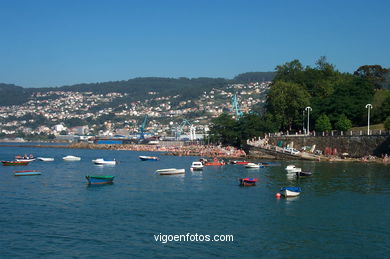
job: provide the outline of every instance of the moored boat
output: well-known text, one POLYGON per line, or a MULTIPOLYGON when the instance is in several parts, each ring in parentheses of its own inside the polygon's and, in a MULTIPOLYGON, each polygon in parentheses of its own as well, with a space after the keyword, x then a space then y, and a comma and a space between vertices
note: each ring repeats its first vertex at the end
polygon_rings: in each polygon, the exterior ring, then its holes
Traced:
POLYGON ((302 170, 302 169, 297 167, 294 165, 289 165, 284 169, 286 169, 288 173, 292 173, 301 172, 302 170))
POLYGON ((81 159, 82 158, 75 156, 70 155, 63 157, 63 160, 68 161, 80 161, 81 159))
POLYGON ((251 162, 245 161, 232 161, 229 163, 233 164, 242 165, 246 165, 251 162))
POLYGON ((245 168, 261 168, 264 167, 260 164, 253 163, 249 163, 245 165, 245 168))
POLYGON ((27 161, 1 161, 4 167, 5 166, 23 166, 28 165, 29 162, 27 161))
POLYGON ((115 176, 86 176, 86 178, 88 182, 88 184, 109 184, 113 183, 114 177, 115 176))
POLYGON ((257 178, 240 178, 239 181, 240 181, 240 185, 243 186, 255 186, 257 181, 257 178))
POLYGON ((139 158, 143 161, 155 161, 160 160, 160 158, 155 156, 139 156, 139 158))
POLYGON ((36 170, 25 170, 23 171, 14 171, 14 175, 17 176, 28 176, 37 175, 41 175, 41 172, 36 170))
POLYGON ((302 171, 300 172, 296 172, 296 175, 299 176, 312 176, 312 172, 308 171, 302 171))
POLYGON ((216 158, 213 158, 215 159, 211 162, 208 162, 208 161, 204 163, 204 166, 221 166, 225 165, 225 162, 224 161, 220 161, 216 158))
POLYGON ((40 157, 36 158, 41 161, 47 162, 52 161, 54 161, 54 158, 40 157))
POLYGON ((25 162, 31 162, 37 160, 34 158, 19 158, 21 159, 17 158, 19 159, 15 159, 16 161, 25 162))
POLYGON ((197 161, 193 162, 192 161, 191 169, 194 170, 203 170, 203 166, 204 167, 202 163, 197 161))
POLYGON ((168 169, 162 169, 156 170, 156 174, 157 173, 160 175, 170 175, 185 174, 185 169, 178 169, 174 168, 170 168, 168 169))
POLYGON ((279 166, 282 164, 275 162, 261 162, 262 165, 267 166, 279 166))
POLYGON ((301 188, 299 187, 285 187, 281 188, 280 192, 283 196, 288 197, 294 197, 300 195, 301 191, 301 188))
POLYGON ((117 161, 115 159, 110 161, 111 160, 104 160, 103 158, 99 158, 91 161, 95 164, 102 165, 116 165, 117 163, 117 161))

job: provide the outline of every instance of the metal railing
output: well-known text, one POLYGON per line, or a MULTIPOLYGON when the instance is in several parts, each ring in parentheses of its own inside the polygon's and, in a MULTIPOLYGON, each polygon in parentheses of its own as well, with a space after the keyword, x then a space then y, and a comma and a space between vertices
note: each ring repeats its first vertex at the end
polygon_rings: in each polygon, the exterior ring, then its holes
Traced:
POLYGON ((332 130, 334 131, 324 132, 320 132, 312 131, 308 133, 310 134, 304 134, 301 132, 297 132, 293 131, 281 132, 271 133, 265 134, 269 137, 280 137, 284 136, 289 137, 319 137, 340 136, 346 136, 344 137, 353 136, 383 136, 390 135, 390 131, 388 130, 370 130, 369 135, 366 129, 366 131, 361 130, 359 131, 340 131, 332 130))

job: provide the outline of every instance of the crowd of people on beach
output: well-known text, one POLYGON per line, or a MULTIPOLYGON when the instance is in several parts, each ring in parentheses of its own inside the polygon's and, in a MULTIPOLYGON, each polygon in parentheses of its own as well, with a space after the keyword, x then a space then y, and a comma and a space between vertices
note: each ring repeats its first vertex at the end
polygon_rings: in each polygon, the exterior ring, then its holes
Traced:
POLYGON ((74 145, 74 147, 83 148, 110 149, 118 150, 141 151, 145 151, 166 152, 167 154, 181 156, 196 156, 219 157, 244 157, 247 155, 244 150, 236 148, 232 146, 226 146, 202 145, 198 144, 190 145, 165 145, 125 144, 118 145, 90 144, 85 145, 80 143, 74 145))

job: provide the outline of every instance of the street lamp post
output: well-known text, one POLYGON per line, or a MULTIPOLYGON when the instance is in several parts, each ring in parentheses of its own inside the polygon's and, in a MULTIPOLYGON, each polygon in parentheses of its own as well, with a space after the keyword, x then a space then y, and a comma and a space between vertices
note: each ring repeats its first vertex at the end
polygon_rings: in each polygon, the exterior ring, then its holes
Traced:
POLYGON ((305 110, 303 110, 302 124, 302 129, 304 131, 302 131, 304 135, 305 133, 304 121, 305 117, 305 110))
POLYGON ((370 135, 370 128, 369 130, 370 122, 370 109, 371 109, 374 107, 370 104, 368 104, 364 107, 368 109, 368 122, 367 131, 367 135, 370 135))
POLYGON ((305 109, 307 112, 307 134, 308 136, 310 131, 309 124, 309 114, 312 109, 310 106, 306 107, 305 109))

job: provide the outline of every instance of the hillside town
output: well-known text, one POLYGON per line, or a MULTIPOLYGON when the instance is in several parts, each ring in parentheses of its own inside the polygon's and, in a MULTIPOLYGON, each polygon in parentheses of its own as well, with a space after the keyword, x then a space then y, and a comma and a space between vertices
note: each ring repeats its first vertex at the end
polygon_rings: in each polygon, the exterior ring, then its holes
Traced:
POLYGON ((37 92, 31 95, 28 101, 22 105, 0 106, 0 133, 3 138, 11 137, 42 136, 53 138, 64 139, 70 136, 120 136, 137 138, 143 130, 147 137, 155 136, 164 138, 189 138, 189 128, 194 129, 192 138, 201 139, 208 132, 211 120, 224 112, 228 112, 233 115, 237 112, 251 112, 254 105, 261 105, 265 102, 267 93, 271 82, 254 82, 246 84, 229 84, 224 88, 212 90, 192 99, 183 99, 179 93, 172 96, 162 96, 157 92, 150 91, 144 100, 129 101, 129 94, 112 92, 104 95, 90 92, 58 91, 37 92))

